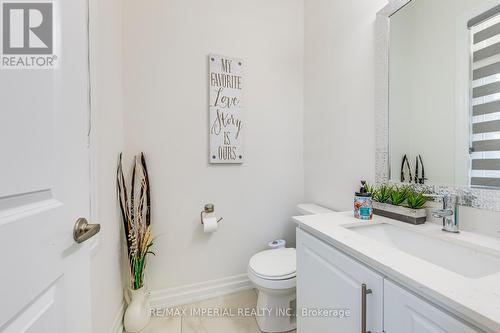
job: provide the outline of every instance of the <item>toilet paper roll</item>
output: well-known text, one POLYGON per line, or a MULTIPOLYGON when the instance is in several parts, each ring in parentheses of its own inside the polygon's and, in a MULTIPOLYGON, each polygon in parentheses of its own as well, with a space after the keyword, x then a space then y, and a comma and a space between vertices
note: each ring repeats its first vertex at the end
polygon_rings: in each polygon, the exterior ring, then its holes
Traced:
POLYGON ((210 218, 204 218, 203 220, 204 232, 207 233, 211 233, 216 231, 218 227, 217 218, 213 217, 208 217, 210 218))
POLYGON ((286 241, 282 239, 277 239, 279 240, 275 240, 268 243, 268 248, 270 249, 274 249, 285 248, 286 244, 286 241))

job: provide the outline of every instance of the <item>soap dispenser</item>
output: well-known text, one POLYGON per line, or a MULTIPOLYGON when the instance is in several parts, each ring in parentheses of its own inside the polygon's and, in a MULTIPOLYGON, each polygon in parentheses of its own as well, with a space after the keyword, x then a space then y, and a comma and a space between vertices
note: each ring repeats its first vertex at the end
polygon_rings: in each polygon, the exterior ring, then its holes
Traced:
POLYGON ((372 194, 367 191, 366 186, 366 181, 361 181, 361 187, 359 192, 355 192, 354 201, 354 217, 363 220, 371 220, 373 217, 372 194))

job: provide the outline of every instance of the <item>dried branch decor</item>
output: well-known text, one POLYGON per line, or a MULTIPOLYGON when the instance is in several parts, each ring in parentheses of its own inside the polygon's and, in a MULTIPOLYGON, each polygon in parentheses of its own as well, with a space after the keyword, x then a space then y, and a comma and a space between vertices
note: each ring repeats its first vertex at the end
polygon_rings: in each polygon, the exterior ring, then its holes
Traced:
POLYGON ((140 289, 144 284, 144 274, 146 266, 146 258, 148 254, 155 254, 149 249, 153 246, 153 241, 151 232, 150 195, 150 190, 148 174, 145 158, 143 152, 139 155, 135 156, 131 180, 130 191, 127 190, 122 164, 122 154, 120 154, 117 172, 117 185, 126 241, 130 272, 130 283, 132 289, 140 289))

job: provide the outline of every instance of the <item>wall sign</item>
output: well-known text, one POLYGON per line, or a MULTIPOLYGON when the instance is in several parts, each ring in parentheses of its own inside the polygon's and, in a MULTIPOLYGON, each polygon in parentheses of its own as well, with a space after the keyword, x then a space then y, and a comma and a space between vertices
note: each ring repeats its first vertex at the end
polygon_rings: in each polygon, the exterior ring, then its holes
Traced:
POLYGON ((210 152, 209 159, 210 163, 218 164, 227 163, 243 163, 244 158, 243 149, 243 134, 244 128, 242 118, 244 109, 243 96, 243 61, 239 59, 215 55, 209 55, 209 62, 210 66, 209 81, 210 92, 209 94, 210 122, 209 126, 210 140, 210 152))

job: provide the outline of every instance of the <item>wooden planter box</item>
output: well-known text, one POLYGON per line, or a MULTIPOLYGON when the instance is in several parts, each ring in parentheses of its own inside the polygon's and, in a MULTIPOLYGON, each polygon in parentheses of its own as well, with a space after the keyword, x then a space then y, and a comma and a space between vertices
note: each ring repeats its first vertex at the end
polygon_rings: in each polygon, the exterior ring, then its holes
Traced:
POLYGON ((400 206, 397 206, 385 203, 381 203, 374 201, 373 204, 373 208, 374 214, 390 218, 407 223, 416 225, 423 224, 426 222, 427 213, 425 208, 417 209, 413 209, 400 206))

